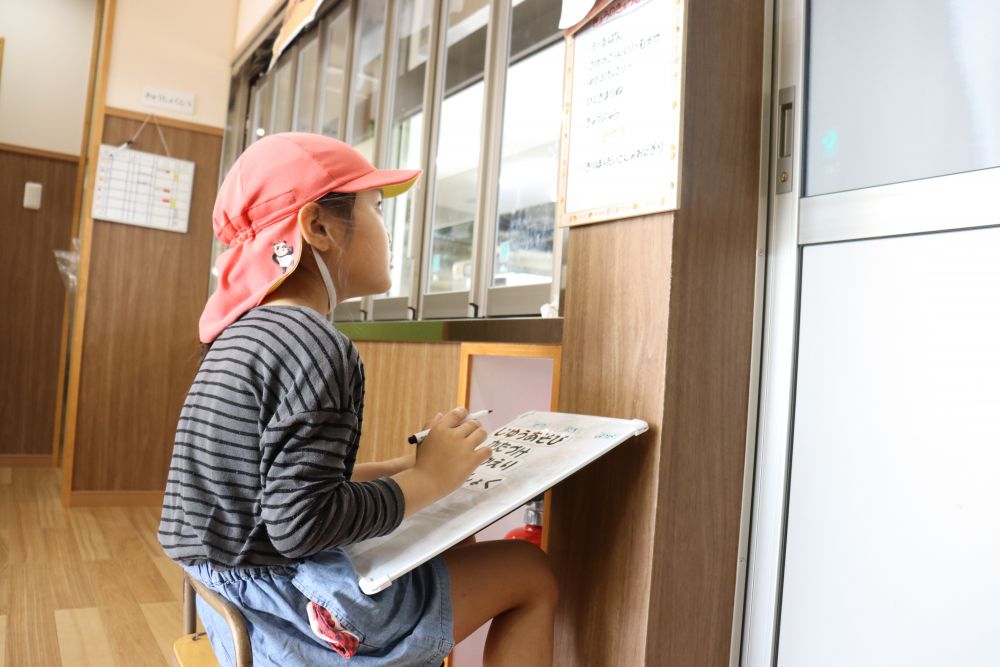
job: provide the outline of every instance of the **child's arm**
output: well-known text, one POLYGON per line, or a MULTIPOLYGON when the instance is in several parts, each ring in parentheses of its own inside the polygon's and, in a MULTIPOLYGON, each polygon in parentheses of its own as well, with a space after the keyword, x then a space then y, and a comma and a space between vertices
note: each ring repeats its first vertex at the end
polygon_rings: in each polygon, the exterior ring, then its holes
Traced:
POLYGON ((416 450, 416 465, 390 477, 364 482, 346 479, 344 461, 348 446, 357 435, 356 423, 346 418, 342 423, 331 424, 328 413, 295 413, 269 427, 269 440, 261 443, 265 452, 273 452, 273 458, 266 461, 260 507, 268 537, 278 552, 290 559, 300 559, 323 550, 387 534, 405 517, 457 489, 474 469, 491 455, 491 448, 474 449, 486 439, 486 432, 474 421, 462 423, 468 412, 457 408, 444 416, 416 450))
POLYGON ((384 461, 356 464, 351 477, 352 481, 363 482, 391 476, 413 467, 415 463, 415 448, 411 448, 414 449, 409 454, 384 461))
MULTIPOLYGON (((352 476, 352 480, 360 482, 369 481, 383 477, 389 477, 413 467, 416 463, 416 447, 408 447, 408 454, 384 461, 377 462, 356 464, 352 476)), ((442 419, 443 413, 438 412, 423 428, 430 430, 442 419)))

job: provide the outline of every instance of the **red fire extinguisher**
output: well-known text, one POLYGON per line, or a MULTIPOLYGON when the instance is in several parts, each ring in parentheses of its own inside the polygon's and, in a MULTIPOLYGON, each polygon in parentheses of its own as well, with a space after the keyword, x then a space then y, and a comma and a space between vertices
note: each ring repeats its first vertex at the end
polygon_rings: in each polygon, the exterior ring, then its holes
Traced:
POLYGON ((534 499, 527 504, 524 515, 525 526, 516 528, 506 534, 505 539, 514 539, 528 541, 534 543, 536 546, 541 547, 543 518, 543 496, 534 499))

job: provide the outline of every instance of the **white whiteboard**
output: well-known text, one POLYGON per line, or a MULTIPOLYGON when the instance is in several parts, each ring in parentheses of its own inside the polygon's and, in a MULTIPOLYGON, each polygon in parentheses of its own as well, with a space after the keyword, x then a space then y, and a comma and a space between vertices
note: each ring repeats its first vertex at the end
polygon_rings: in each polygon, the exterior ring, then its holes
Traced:
POLYGON ((92 209, 92 218, 97 219, 181 233, 187 232, 195 166, 193 162, 120 147, 101 145, 97 170, 92 209))
POLYGON ((385 589, 396 579, 517 508, 626 440, 647 431, 647 422, 559 413, 535 411, 526 413, 492 433, 487 441, 494 450, 494 456, 476 469, 463 486, 445 498, 409 517, 392 534, 356 543, 343 549, 351 559, 358 576, 361 590, 370 595, 385 589))
POLYGON ((564 196, 560 198, 560 225, 573 225, 676 209, 678 204, 684 1, 680 0, 620 0, 609 5, 591 24, 568 41, 567 94, 569 101, 563 139, 565 171, 564 196))

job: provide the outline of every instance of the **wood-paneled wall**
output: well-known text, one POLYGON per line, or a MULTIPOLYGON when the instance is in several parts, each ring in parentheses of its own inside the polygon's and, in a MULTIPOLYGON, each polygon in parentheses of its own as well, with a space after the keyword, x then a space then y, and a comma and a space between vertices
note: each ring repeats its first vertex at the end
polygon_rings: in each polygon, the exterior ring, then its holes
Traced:
POLYGON ((4 287, 0 297, 0 379, 0 456, 51 456, 62 325, 66 291, 56 266, 53 250, 69 250, 72 224, 73 190, 78 168, 76 161, 0 148, 0 284, 4 287), (42 183, 43 189, 41 210, 23 209, 24 186, 28 181, 42 183))
POLYGON ((658 215, 571 229, 568 247, 560 400, 559 411, 645 419, 651 427, 645 435, 620 447, 558 485, 553 492, 551 516, 547 517, 550 553, 555 565, 560 586, 555 653, 559 666, 642 665, 645 654, 656 509, 655 502, 663 420, 668 305, 670 296, 672 214, 658 215))
MULTIPOLYGON (((162 129, 172 156, 196 162, 194 189, 187 233, 183 234, 101 221, 93 222, 74 444, 71 491, 163 491, 178 415, 199 361, 198 319, 207 298, 212 231, 211 217, 218 181, 221 135, 164 125, 162 129)), ((110 112, 105 116, 102 143, 117 145, 132 137, 142 124, 139 119, 116 116, 110 112)), ((158 153, 164 152, 155 128, 151 122, 133 144, 134 149, 158 153)))
POLYGON ((358 462, 368 462, 388 459, 407 453, 406 437, 421 428, 438 411, 444 412, 456 406, 461 343, 421 343, 358 341, 356 345, 364 363, 366 382, 365 411, 358 462))
POLYGON ((682 165, 682 203, 675 223, 667 366, 667 387, 654 545, 647 664, 692 665, 728 665, 737 572, 751 371, 756 267, 761 186, 760 172, 765 1, 761 0, 687 2, 688 40, 686 59, 682 165))
POLYGON ((676 213, 570 229, 569 234, 560 410, 645 418, 652 428, 642 438, 623 446, 558 486, 553 495, 549 543, 561 588, 555 652, 558 665, 594 667, 628 665, 711 667, 729 665, 739 542, 751 366, 760 190, 761 119, 765 14, 763 0, 686 2, 687 21, 680 208, 676 213))

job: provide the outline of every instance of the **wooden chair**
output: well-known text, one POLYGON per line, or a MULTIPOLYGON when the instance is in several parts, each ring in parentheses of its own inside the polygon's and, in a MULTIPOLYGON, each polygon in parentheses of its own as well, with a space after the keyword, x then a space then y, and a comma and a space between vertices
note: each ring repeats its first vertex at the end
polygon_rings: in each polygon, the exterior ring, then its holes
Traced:
POLYGON ((180 667, 220 667, 205 632, 197 632, 196 595, 200 597, 225 620, 231 635, 237 667, 252 667, 252 656, 250 643, 241 614, 236 607, 206 587, 197 580, 185 575, 183 581, 183 593, 184 635, 175 642, 173 646, 175 656, 180 667))

